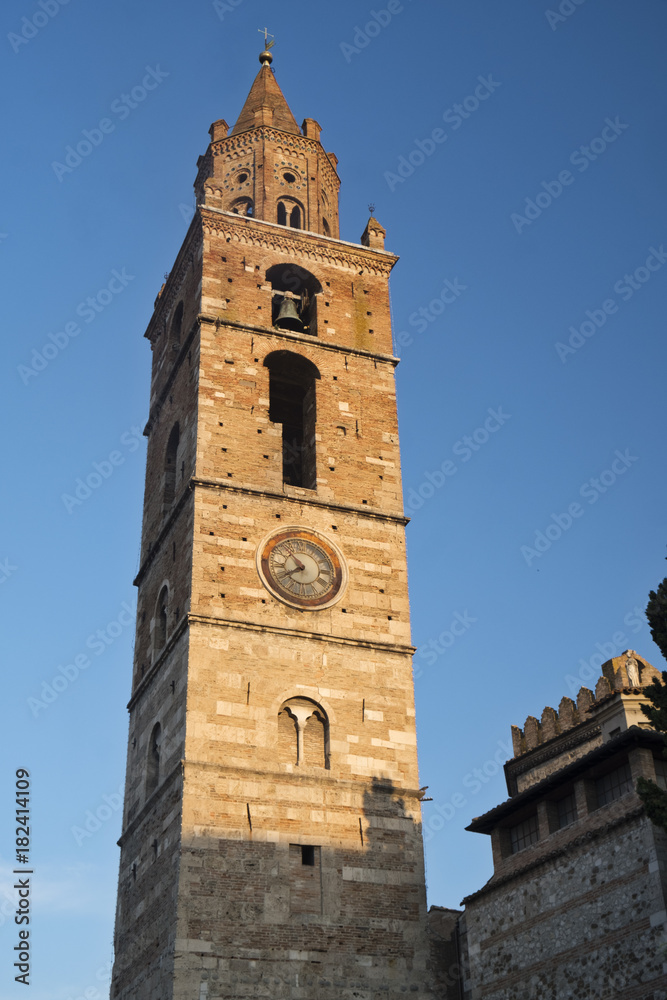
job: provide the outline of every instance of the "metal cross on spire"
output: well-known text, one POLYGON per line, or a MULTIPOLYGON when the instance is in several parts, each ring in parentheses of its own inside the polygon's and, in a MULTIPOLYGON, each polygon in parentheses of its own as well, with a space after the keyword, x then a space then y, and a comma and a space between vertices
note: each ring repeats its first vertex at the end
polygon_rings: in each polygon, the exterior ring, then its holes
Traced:
POLYGON ((262 29, 258 29, 259 32, 264 34, 265 50, 269 50, 275 43, 275 36, 271 35, 266 27, 262 29), (271 37, 271 41, 267 40, 271 37))

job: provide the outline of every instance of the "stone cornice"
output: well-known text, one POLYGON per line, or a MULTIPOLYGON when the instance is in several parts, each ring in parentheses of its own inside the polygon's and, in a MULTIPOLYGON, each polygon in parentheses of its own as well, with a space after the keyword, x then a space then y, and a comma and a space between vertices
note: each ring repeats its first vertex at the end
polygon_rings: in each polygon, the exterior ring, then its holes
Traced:
MULTIPOLYGON (((287 785, 300 786, 311 784, 339 789, 369 793, 369 781, 348 778, 344 778, 319 768, 316 774, 312 772, 300 774, 235 767, 208 761, 181 759, 173 767, 139 812, 123 830, 117 844, 122 847, 152 811, 157 800, 164 795, 177 777, 181 776, 184 784, 187 778, 187 771, 212 770, 243 780, 257 776, 266 779, 279 780, 287 785)), ((371 792, 373 796, 380 795, 397 796, 403 799, 413 799, 420 803, 423 797, 423 789, 414 789, 397 786, 388 780, 373 784, 371 792)), ((405 816, 405 820, 412 820, 410 816, 405 816)))
POLYGON ((132 834, 140 825, 149 813, 151 813, 158 799, 164 795, 176 777, 183 774, 183 761, 179 760, 160 784, 158 787, 147 800, 142 808, 136 816, 128 824, 123 830, 117 844, 119 847, 123 847, 126 842, 132 834))
POLYGON ((192 480, 189 480, 172 509, 164 523, 157 538, 151 547, 141 565, 133 582, 134 585, 138 587, 143 580, 147 571, 157 555, 175 520, 176 520, 192 493, 192 480))
POLYGON ((148 570, 158 554, 165 539, 168 535, 174 522, 187 502, 188 498, 196 488, 211 489, 276 500, 292 502, 301 506, 313 506, 343 513, 351 513, 367 519, 394 523, 405 527, 411 520, 403 515, 393 514, 356 505, 331 503, 317 498, 285 493, 236 484, 232 485, 225 481, 211 480, 199 477, 191 477, 164 523, 157 538, 142 563, 133 582, 138 587, 143 581, 148 570))
POLYGON ((303 506, 313 506, 343 513, 352 513, 367 518, 393 522, 405 527, 411 520, 403 515, 391 514, 363 506, 348 504, 341 504, 299 494, 292 494, 229 483, 224 480, 211 479, 200 477, 193 477, 191 482, 194 487, 216 489, 283 501, 290 501, 303 506))
POLYGON ((400 655, 413 655, 417 649, 410 645, 373 640, 361 639, 257 623, 248 621, 187 613, 182 614, 165 647, 139 683, 127 705, 127 710, 131 711, 153 683, 183 634, 193 625, 209 627, 225 627, 271 635, 320 641, 338 645, 359 647, 385 653, 396 653, 400 655))
MULTIPOLYGON (((321 768, 305 770, 301 773, 277 771, 268 768, 261 770, 227 765, 216 762, 185 759, 182 763, 184 775, 191 769, 214 769, 220 773, 244 780, 258 776, 265 779, 276 779, 287 784, 297 785, 312 784, 319 786, 326 784, 336 788, 360 789, 368 794, 370 781, 341 777, 321 768)), ((397 795, 404 798, 423 800, 423 789, 414 789, 397 786, 389 779, 384 780, 380 779, 372 787, 372 795, 397 795)), ((412 817, 403 817, 407 820, 412 817)))
POLYGON ((186 612, 181 617, 172 632, 164 648, 161 652, 159 656, 150 667, 148 671, 142 678, 126 707, 130 711, 139 699, 152 684, 157 675, 186 629, 188 622, 188 616, 186 612))
POLYGON ((198 318, 199 322, 214 324, 218 328, 225 326, 237 329, 246 330, 252 333, 272 338, 278 338, 312 348, 327 350, 337 353, 362 357, 389 364, 395 368, 400 363, 400 359, 393 355, 368 351, 364 349, 324 341, 315 336, 273 327, 269 328, 225 319, 224 315, 215 317, 201 313, 198 318))
POLYGON ((188 614, 190 624, 194 624, 217 627, 222 626, 278 636, 305 639, 347 646, 359 647, 384 652, 389 652, 412 656, 417 649, 411 645, 341 636, 329 633, 321 633, 283 627, 275 625, 260 624, 236 619, 228 619, 198 614, 188 614))
POLYGON ((227 240, 284 253, 291 259, 308 260, 337 267, 360 274, 367 272, 377 276, 388 277, 399 257, 387 251, 369 248, 307 231, 292 229, 278 224, 237 215, 211 206, 199 205, 204 233, 220 235, 227 240))

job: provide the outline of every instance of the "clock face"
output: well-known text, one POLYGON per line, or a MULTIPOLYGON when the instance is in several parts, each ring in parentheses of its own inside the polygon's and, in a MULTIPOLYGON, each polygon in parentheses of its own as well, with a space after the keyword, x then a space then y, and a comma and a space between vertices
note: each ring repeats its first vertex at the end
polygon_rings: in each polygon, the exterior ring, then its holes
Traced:
POLYGON ((262 581, 269 591, 283 602, 302 609, 319 610, 330 606, 342 596, 346 580, 346 571, 343 557, 331 542, 314 530, 297 527, 286 527, 273 533, 260 545, 257 556, 257 568, 262 581))

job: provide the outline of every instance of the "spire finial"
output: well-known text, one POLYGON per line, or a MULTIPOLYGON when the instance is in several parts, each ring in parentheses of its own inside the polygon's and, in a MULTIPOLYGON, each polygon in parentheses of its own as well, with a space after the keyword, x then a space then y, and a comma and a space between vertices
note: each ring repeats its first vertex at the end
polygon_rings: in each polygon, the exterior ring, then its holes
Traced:
POLYGON ((368 209, 371 216, 373 216, 375 211, 376 207, 374 203, 370 203, 368 206, 368 209))
POLYGON ((259 60, 262 65, 266 64, 270 66, 273 60, 273 57, 270 50, 275 43, 275 36, 269 34, 268 30, 266 27, 262 29, 258 29, 259 32, 264 34, 264 42, 265 46, 264 51, 260 52, 259 60))

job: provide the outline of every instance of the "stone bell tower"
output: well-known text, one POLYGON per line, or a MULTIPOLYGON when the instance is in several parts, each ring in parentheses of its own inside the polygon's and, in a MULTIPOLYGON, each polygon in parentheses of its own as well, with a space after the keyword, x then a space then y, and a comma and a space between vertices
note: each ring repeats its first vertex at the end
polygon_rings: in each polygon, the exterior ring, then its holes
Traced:
POLYGON ((384 228, 371 217, 358 244, 339 240, 337 158, 320 144, 320 126, 310 118, 299 128, 277 84, 268 50, 235 127, 216 121, 195 182, 198 208, 146 330, 153 354, 137 621, 112 989, 113 1000, 218 1000, 241 997, 304 1000, 429 995, 425 927, 425 894, 406 567, 388 282, 396 257, 384 249, 384 228))

